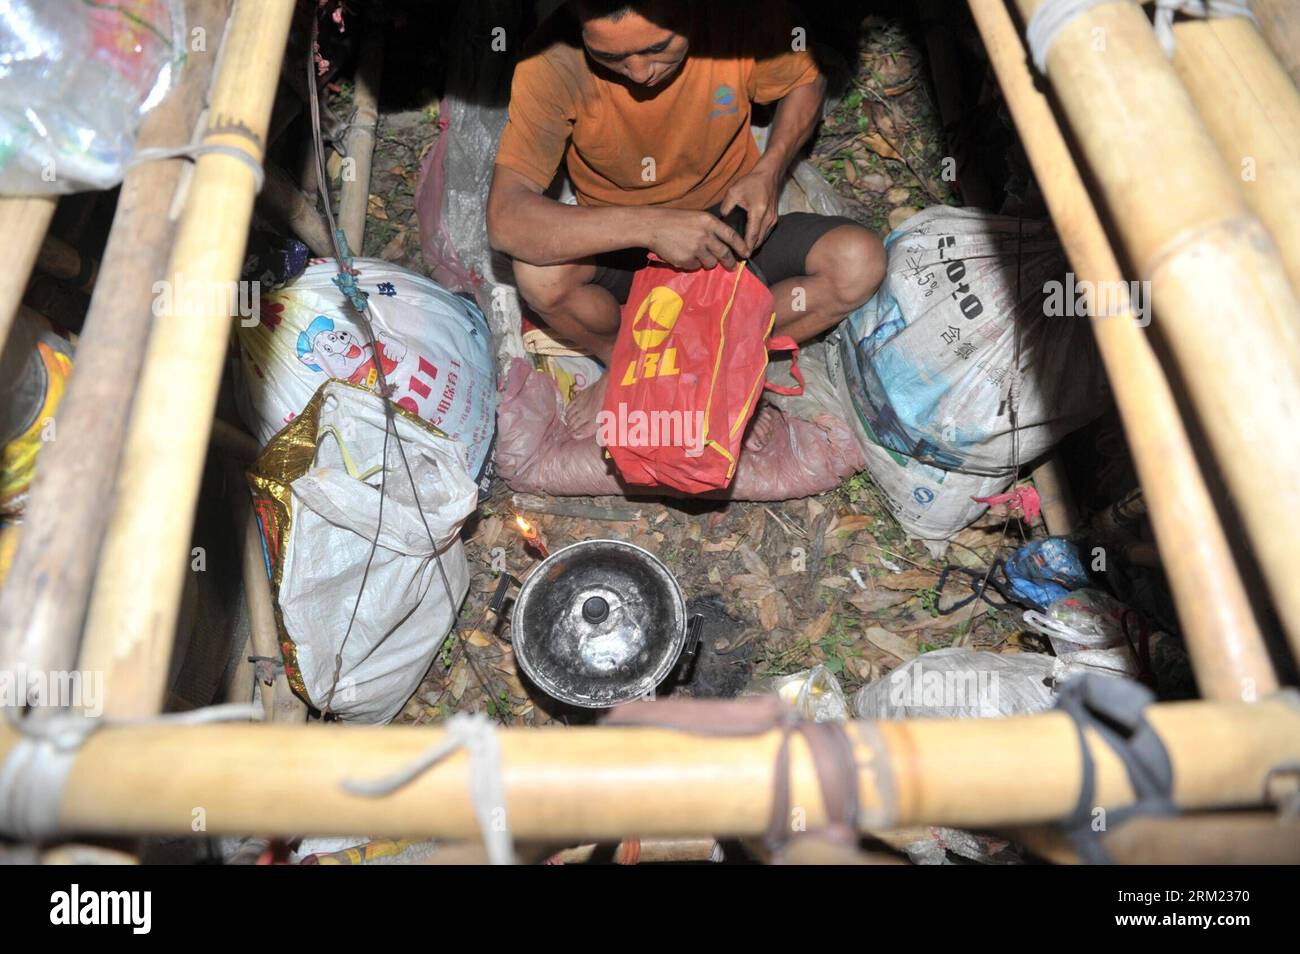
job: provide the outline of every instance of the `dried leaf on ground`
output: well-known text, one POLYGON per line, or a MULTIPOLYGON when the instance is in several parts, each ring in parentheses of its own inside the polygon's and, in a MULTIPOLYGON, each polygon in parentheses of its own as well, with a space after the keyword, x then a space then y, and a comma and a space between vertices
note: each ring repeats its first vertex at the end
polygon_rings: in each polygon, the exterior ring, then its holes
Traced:
POLYGON ((803 631, 802 638, 811 642, 815 642, 819 640, 829 632, 834 620, 834 614, 833 610, 827 610, 808 624, 803 631))
POLYGON ((771 592, 763 597, 758 601, 759 621, 766 630, 771 631, 780 625, 784 600, 775 592, 771 592))
POLYGON ((908 640, 880 627, 868 627, 864 633, 865 637, 875 646, 905 662, 917 657, 919 653, 913 644, 908 640))
POLYGON ((847 598, 848 602, 865 614, 875 614, 906 602, 914 598, 914 593, 881 589, 873 591, 858 592, 847 598))
POLYGON ((849 514, 837 517, 828 530, 828 534, 832 533, 846 535, 851 535, 874 525, 876 518, 865 514, 849 514))
POLYGON ((901 573, 883 573, 875 578, 877 584, 889 589, 898 590, 914 591, 931 587, 937 582, 938 572, 933 570, 914 569, 906 570, 901 573))
POLYGON ((736 548, 742 563, 751 574, 765 578, 771 576, 765 562, 747 545, 742 543, 736 548))
POLYGON ((504 522, 500 517, 494 516, 482 521, 479 532, 477 536, 478 540, 484 548, 490 550, 498 541, 503 530, 504 522))
POLYGON ((863 657, 851 657, 846 661, 846 665, 852 670, 863 683, 867 683, 873 681, 876 675, 876 668, 870 659, 863 657))
POLYGON ((955 612, 945 615, 933 616, 926 611, 919 611, 899 622, 890 624, 897 632, 947 632, 976 617, 987 611, 988 605, 978 600, 976 604, 966 606, 955 612))
POLYGON ((878 132, 865 133, 861 140, 872 152, 884 159, 903 161, 903 156, 878 132))
POLYGON ((918 214, 919 210, 913 207, 905 206, 893 210, 888 217, 888 223, 891 229, 898 228, 909 219, 918 214))
POLYGON ((465 664, 461 664, 454 672, 449 686, 449 690, 453 699, 459 701, 463 695, 468 684, 469 677, 468 668, 465 664))

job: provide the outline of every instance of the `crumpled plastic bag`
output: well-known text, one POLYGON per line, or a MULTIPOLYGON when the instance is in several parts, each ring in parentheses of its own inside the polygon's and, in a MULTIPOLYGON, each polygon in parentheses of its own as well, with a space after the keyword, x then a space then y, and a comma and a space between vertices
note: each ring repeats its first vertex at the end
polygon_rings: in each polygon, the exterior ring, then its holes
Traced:
MULTIPOLYGON (((498 474, 517 492, 550 494, 560 496, 647 495, 651 490, 626 486, 597 442, 598 414, 603 405, 604 379, 577 393, 566 408, 555 381, 543 372, 534 371, 527 361, 517 358, 511 365, 499 400, 496 464, 498 474)), ((699 496, 758 501, 795 499, 831 490, 864 466, 861 449, 847 425, 832 414, 819 414, 811 420, 796 419, 772 407, 775 420, 771 438, 760 450, 742 450, 733 485, 727 490, 699 496)), ((654 488, 655 495, 682 496, 669 488, 654 488)))
POLYGON ((402 410, 393 413, 398 441, 390 435, 385 460, 385 404, 378 395, 340 381, 329 381, 296 420, 271 441, 249 475, 276 594, 287 677, 294 689, 318 709, 326 706, 348 721, 380 723, 392 720, 419 685, 456 616, 468 588, 469 571, 458 529, 477 504, 477 489, 464 470, 459 443, 435 433, 428 424, 402 410), (379 524, 381 472, 387 470, 379 524), (372 560, 371 552, 377 526, 380 531, 372 560), (358 592, 363 595, 351 619, 358 592), (418 507, 411 484, 418 486, 418 507))
POLYGON ((858 690, 853 699, 853 709, 858 718, 869 720, 896 720, 918 718, 990 718, 1026 714, 1051 709, 1056 702, 1052 681, 1055 659, 1047 654, 1023 653, 1000 654, 963 648, 947 648, 923 654, 858 690))
POLYGON ((1029 611, 1022 616, 1027 625, 1048 638, 1057 656, 1054 677, 1058 682, 1082 672, 1147 680, 1154 683, 1162 693, 1178 694, 1178 684, 1184 681, 1182 672, 1189 667, 1185 647, 1177 638, 1161 631, 1151 632, 1141 614, 1104 591, 1091 588, 1082 588, 1061 596, 1048 606, 1045 613, 1029 611), (1133 647, 1143 645, 1145 632, 1146 660, 1140 659, 1133 647))
POLYGON ((143 116, 163 100, 183 62, 185 45, 184 7, 180 0, 123 0, 117 3, 55 2, 48 0, 10 0, 0 4, 0 73, 7 95, 0 99, 0 194, 56 194, 112 188, 121 181, 143 116))
POLYGON ((782 699, 793 707, 800 716, 817 722, 836 721, 846 721, 849 717, 848 703, 836 677, 822 664, 814 668, 779 678, 775 681, 773 688, 782 699))

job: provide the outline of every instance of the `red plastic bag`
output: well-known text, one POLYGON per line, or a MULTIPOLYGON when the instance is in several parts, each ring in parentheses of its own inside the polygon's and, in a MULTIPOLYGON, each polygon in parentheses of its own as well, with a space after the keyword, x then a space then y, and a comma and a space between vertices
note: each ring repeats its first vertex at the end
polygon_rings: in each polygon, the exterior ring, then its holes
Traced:
POLYGON ((649 264, 635 275, 622 320, 609 371, 604 403, 598 422, 598 437, 627 483, 643 486, 669 486, 692 494, 727 488, 734 475, 746 427, 764 387, 783 394, 802 394, 803 382, 796 360, 791 371, 799 386, 787 389, 765 382, 769 350, 799 350, 789 336, 769 338, 775 318, 772 293, 743 263, 731 272, 722 266, 690 272, 679 271, 652 257, 649 264))

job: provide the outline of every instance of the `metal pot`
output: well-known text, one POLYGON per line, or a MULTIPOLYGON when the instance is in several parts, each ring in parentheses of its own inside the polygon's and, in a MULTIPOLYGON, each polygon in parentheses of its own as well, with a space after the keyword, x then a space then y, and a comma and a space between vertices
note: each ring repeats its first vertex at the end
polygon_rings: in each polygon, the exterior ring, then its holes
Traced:
MULTIPOLYGON (((534 569, 520 589, 512 612, 511 639, 519 666, 539 689, 562 702, 584 708, 606 708, 647 696, 666 679, 682 659, 693 657, 699 644, 700 616, 688 617, 685 601, 676 579, 658 558, 638 546, 615 540, 592 540, 574 544, 550 555, 534 569)), ((512 577, 502 577, 492 608, 500 614, 512 577)))

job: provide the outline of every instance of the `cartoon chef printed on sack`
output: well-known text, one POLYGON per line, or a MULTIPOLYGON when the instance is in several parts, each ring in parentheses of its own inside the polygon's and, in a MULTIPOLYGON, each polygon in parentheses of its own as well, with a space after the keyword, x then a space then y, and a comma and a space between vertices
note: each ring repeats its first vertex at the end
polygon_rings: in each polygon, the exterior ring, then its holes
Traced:
MULTIPOLYGON (((318 315, 298 337, 297 348, 298 359, 311 370, 358 385, 369 387, 374 385, 378 377, 372 345, 368 342, 361 342, 353 332, 344 328, 336 328, 334 320, 324 315, 318 315)), ((390 376, 406 353, 406 346, 379 333, 377 339, 379 360, 385 377, 390 376)))

